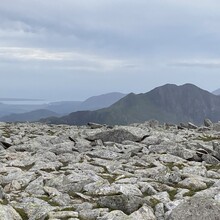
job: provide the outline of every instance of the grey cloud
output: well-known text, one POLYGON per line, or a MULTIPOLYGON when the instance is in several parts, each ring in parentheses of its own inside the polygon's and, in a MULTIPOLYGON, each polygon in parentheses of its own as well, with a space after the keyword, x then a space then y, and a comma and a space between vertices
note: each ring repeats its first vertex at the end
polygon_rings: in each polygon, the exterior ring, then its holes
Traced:
POLYGON ((199 60, 187 60, 177 61, 169 64, 172 66, 187 67, 191 68, 193 67, 210 68, 220 68, 220 59, 216 60, 217 59, 203 59, 199 60))
MULTIPOLYGON (((220 51, 220 31, 219 27, 220 19, 219 9, 220 4, 218 0, 206 0, 202 1, 196 0, 189 1, 183 0, 104 0, 24 0, 1 0, 0 9, 0 71, 5 84, 15 85, 23 77, 18 86, 21 94, 26 94, 34 88, 32 95, 37 98, 42 94, 53 97, 57 95, 56 89, 50 82, 53 77, 53 84, 60 84, 60 97, 67 97, 69 93, 89 95, 116 90, 124 92, 137 91, 146 91, 151 88, 167 82, 178 83, 191 82, 202 86, 212 74, 216 76, 219 67, 220 51), (194 67, 207 67, 199 69, 204 78, 201 82, 194 67), (34 86, 33 80, 37 81, 39 86, 34 86), (213 68, 211 72, 206 72, 208 68, 213 68), (38 96, 37 88, 40 88, 41 92, 38 96)), ((5 87, 0 90, 5 94, 9 90, 14 91, 13 86, 5 87)), ((209 83, 209 88, 215 89, 217 85, 216 80, 209 83)))

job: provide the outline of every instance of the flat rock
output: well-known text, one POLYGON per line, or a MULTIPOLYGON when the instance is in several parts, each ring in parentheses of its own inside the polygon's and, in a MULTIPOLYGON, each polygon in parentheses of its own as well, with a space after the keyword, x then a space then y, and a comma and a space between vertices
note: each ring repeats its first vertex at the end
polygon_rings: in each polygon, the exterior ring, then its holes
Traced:
POLYGON ((121 211, 120 210, 117 210, 113 211, 103 216, 104 217, 97 218, 97 220, 132 220, 131 218, 121 211))
POLYGON ((1 205, 0 203, 0 219, 3 220, 22 220, 21 216, 18 213, 14 208, 9 205, 1 205))
POLYGON ((156 217, 153 212, 153 209, 145 204, 144 204, 140 209, 132 213, 130 216, 133 220, 156 220, 156 217))
POLYGON ((130 132, 130 130, 128 131, 124 129, 119 128, 117 129, 109 130, 98 133, 92 136, 87 137, 88 140, 92 141, 100 139, 101 140, 104 142, 110 142, 121 143, 126 140, 132 141, 135 142, 140 142, 144 137, 144 135, 140 136, 141 135, 137 136, 137 135, 130 132))
POLYGON ((144 202, 142 198, 135 196, 116 195, 112 195, 114 196, 108 196, 100 197, 98 200, 98 202, 99 206, 104 207, 115 210, 120 210, 127 214, 130 214, 138 210, 138 209, 143 203, 144 202))
POLYGON ((180 204, 174 209, 173 210, 167 220, 215 220, 219 219, 220 213, 220 203, 214 200, 214 199, 203 197, 195 197, 190 199, 190 200, 180 204))

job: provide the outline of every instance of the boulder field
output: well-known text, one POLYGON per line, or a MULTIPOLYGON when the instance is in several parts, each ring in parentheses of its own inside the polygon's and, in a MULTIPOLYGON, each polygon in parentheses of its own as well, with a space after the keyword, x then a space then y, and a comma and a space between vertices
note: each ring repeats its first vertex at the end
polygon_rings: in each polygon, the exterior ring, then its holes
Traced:
POLYGON ((140 124, 132 124, 128 126, 110 126, 90 123, 86 126, 48 125, 37 123, 0 123, 0 220, 22 220, 26 219, 35 220, 161 220, 220 220, 220 123, 213 123, 206 118, 203 126, 197 126, 191 123, 178 125, 170 124, 160 124, 156 121, 150 121, 140 124))

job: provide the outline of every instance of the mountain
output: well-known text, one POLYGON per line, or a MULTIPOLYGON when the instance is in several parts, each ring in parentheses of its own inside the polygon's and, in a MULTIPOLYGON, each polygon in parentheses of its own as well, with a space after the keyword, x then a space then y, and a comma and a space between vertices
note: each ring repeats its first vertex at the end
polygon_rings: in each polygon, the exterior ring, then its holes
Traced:
POLYGON ((38 110, 37 110, 25 113, 17 114, 12 114, 5 116, 2 117, 1 116, 0 121, 5 122, 24 122, 28 121, 31 122, 40 120, 40 119, 49 117, 54 116, 60 116, 56 113, 48 110, 42 109, 38 110))
POLYGON ((213 91, 213 94, 218 95, 220 95, 220 89, 216 89, 218 90, 213 91))
MULTIPOLYGON (((27 99, 22 99, 16 100, 18 104, 6 104, 0 103, 0 117, 8 116, 5 118, 8 118, 12 120, 12 118, 18 119, 17 116, 11 116, 11 114, 19 114, 31 112, 30 115, 32 115, 32 111, 41 110, 43 109, 51 111, 56 113, 60 115, 66 115, 72 112, 75 112, 81 110, 96 110, 102 108, 108 107, 119 100, 120 99, 126 95, 124 94, 115 92, 113 93, 109 93, 98 96, 95 96, 91 97, 84 101, 67 101, 53 102, 46 104, 19 104, 19 100, 20 101, 23 101, 27 99)), ((14 100, 16 99, 3 99, 2 97, 2 101, 5 101, 14 100)), ((21 116, 21 120, 22 118, 24 116, 21 116)))
POLYGON ((111 92, 113 93, 102 94, 104 95, 94 96, 89 98, 80 104, 78 111, 79 110, 95 110, 108 107, 110 106, 125 96, 127 95, 121 93, 115 92, 111 92))
POLYGON ((49 103, 46 107, 46 109, 53 111, 59 114, 70 114, 68 113, 84 110, 95 110, 111 106, 111 105, 119 100, 125 96, 126 95, 121 93, 115 92, 111 93, 109 93, 97 96, 94 96, 89 98, 84 101, 80 102, 81 101, 67 101, 55 102, 49 103))
POLYGON ((70 114, 68 113, 73 112, 79 110, 80 106, 82 102, 80 101, 61 101, 59 102, 52 102, 50 103, 46 106, 45 107, 46 109, 57 113, 61 115, 70 114))
POLYGON ((56 117, 48 118, 42 121, 49 123, 59 124, 82 125, 86 124, 89 122, 103 123, 112 125, 117 124, 126 124, 147 121, 145 120, 155 119, 161 122, 177 123, 190 121, 197 124, 201 124, 206 117, 207 117, 214 121, 218 121, 220 118, 220 97, 199 88, 191 84, 187 84, 180 86, 171 84, 167 84, 156 88, 144 94, 135 94, 131 93, 112 105, 110 107, 94 111, 83 111, 75 112, 63 117, 58 118, 56 117))
POLYGON ((29 104, 25 105, 21 104, 10 104, 0 103, 0 117, 1 117, 12 114, 18 114, 27 112, 32 111, 39 109, 43 109, 47 106, 45 104, 41 105, 35 104, 31 105, 29 104))

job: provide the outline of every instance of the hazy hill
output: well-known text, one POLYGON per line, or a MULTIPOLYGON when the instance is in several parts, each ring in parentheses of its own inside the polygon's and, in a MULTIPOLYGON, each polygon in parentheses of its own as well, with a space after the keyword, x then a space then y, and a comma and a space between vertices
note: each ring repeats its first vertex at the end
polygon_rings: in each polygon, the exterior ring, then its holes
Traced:
POLYGON ((213 91, 213 94, 218 95, 220 95, 220 89, 216 89, 218 90, 213 91))
MULTIPOLYGON (((102 108, 108 107, 119 100, 120 99, 126 95, 124 94, 115 92, 113 93, 109 93, 97 96, 91 97, 84 101, 68 101, 52 102, 48 104, 18 104, 6 104, 0 103, 0 121, 2 116, 4 120, 6 118, 11 120, 9 121, 14 121, 13 119, 15 119, 15 121, 20 120, 23 121, 23 117, 25 118, 23 113, 28 116, 29 120, 33 121, 37 118, 35 118, 35 114, 33 114, 33 111, 45 109, 45 110, 49 110, 48 113, 51 111, 53 113, 47 115, 47 117, 52 116, 56 113, 62 116, 62 115, 66 115, 72 112, 75 112, 81 110, 96 110, 102 108), (31 115, 33 115, 34 116, 33 120, 31 119, 31 115), (19 114, 21 114, 21 118, 19 118, 19 114)), ((4 101, 11 100, 15 100, 13 99, 1 99, 4 101)), ((20 99, 22 101, 27 99, 20 99)))
POLYGON ((207 117, 214 121, 218 121, 220 118, 220 97, 199 88, 191 84, 187 84, 180 86, 169 84, 156 88, 144 94, 140 94, 136 95, 132 93, 126 96, 111 106, 106 108, 95 111, 84 111, 76 112, 60 118, 49 118, 43 121, 49 123, 53 123, 57 124, 61 123, 81 125, 92 122, 111 124, 127 124, 137 122, 141 122, 152 119, 156 119, 162 122, 168 122, 173 123, 186 122, 190 121, 199 124, 207 117))
POLYGON ((47 106, 44 104, 45 105, 31 104, 23 105, 25 104, 8 104, 0 103, 0 117, 1 117, 12 114, 16 114, 25 113, 31 111, 33 111, 39 109, 43 109, 47 106))
POLYGON ((89 98, 80 104, 78 111, 79 110, 95 110, 111 106, 113 104, 125 96, 127 95, 120 93, 116 92, 112 92, 114 93, 109 93, 97 96, 94 96, 89 98))
POLYGON ((45 108, 48 110, 55 112, 62 115, 66 114, 70 114, 68 113, 73 112, 79 110, 79 108, 82 102, 80 101, 61 101, 59 102, 52 102, 48 104, 45 108))
POLYGON ((37 110, 25 113, 16 114, 12 114, 5 116, 2 117, 1 116, 0 121, 7 122, 24 122, 28 121, 31 122, 40 120, 40 119, 49 117, 54 116, 60 116, 56 113, 48 110, 42 109, 38 110, 37 110))

